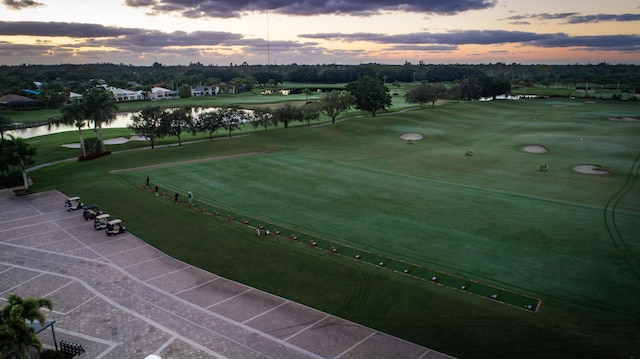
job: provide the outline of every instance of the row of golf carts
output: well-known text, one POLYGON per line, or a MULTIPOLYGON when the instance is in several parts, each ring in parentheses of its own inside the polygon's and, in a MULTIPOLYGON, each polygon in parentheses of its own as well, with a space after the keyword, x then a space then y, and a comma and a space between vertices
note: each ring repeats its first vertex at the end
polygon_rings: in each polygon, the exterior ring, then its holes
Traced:
POLYGON ((93 225, 96 230, 105 230, 106 234, 110 236, 126 232, 126 229, 122 223, 122 219, 111 219, 110 215, 100 211, 97 205, 88 205, 86 206, 81 202, 80 197, 70 197, 65 202, 65 207, 67 211, 71 211, 83 209, 83 218, 88 221, 93 219, 93 225))

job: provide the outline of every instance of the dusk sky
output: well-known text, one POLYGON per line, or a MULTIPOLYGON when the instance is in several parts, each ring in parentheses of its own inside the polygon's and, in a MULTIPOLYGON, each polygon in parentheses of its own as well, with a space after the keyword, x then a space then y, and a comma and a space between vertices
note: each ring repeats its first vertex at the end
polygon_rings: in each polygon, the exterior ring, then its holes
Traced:
POLYGON ((371 63, 391 64, 416 63, 506 63, 539 64, 608 63, 640 64, 640 2, 636 0, 368 0, 306 0, 302 1, 270 0, 2 0, 0 7, 0 64, 120 63, 138 65, 150 65, 155 62, 171 65, 199 62, 206 65, 250 64, 348 64, 371 63))

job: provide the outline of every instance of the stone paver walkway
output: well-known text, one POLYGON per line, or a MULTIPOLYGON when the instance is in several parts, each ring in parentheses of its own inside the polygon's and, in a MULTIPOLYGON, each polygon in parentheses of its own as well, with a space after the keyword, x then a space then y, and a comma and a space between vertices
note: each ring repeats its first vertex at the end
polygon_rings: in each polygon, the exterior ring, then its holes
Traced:
MULTIPOLYGON (((151 353, 164 358, 412 358, 450 358, 443 354, 226 279, 171 258, 129 233, 108 237, 82 218, 81 211, 67 212, 64 207, 65 194, 52 191, 17 197, 9 190, 0 190, 0 305, 4 305, 9 294, 50 298, 55 309, 46 316, 55 321, 56 340, 67 340, 81 344, 87 351, 80 358, 143 358, 151 353)), ((53 347, 54 343, 49 330, 38 335, 45 346, 53 347)))

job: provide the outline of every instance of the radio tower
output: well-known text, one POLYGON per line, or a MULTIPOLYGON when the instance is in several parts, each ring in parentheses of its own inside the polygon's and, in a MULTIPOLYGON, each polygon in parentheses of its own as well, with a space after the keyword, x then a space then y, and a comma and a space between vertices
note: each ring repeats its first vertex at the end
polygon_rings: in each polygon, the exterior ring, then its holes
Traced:
POLYGON ((270 65, 270 47, 269 28, 269 11, 267 8, 266 12, 267 24, 267 67, 271 66, 270 65))

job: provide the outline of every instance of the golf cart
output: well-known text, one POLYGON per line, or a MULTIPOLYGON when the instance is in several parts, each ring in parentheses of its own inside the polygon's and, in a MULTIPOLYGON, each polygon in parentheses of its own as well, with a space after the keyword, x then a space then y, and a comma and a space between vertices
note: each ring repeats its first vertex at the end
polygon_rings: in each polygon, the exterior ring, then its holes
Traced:
POLYGON ((110 236, 126 232, 126 228, 122 225, 122 221, 120 219, 116 219, 108 222, 107 221, 107 226, 105 230, 107 235, 110 236))
POLYGON ((84 206, 83 215, 84 219, 88 221, 88 220, 95 219, 96 216, 101 214, 103 213, 99 210, 97 205, 93 204, 94 205, 90 205, 84 206))
POLYGON ((98 230, 106 229, 108 223, 110 219, 110 215, 108 214, 101 214, 96 216, 94 220, 94 224, 93 224, 95 229, 98 230))
POLYGON ((80 197, 69 197, 65 202, 65 207, 67 211, 70 211, 79 209, 83 208, 84 204, 80 201, 80 197))

